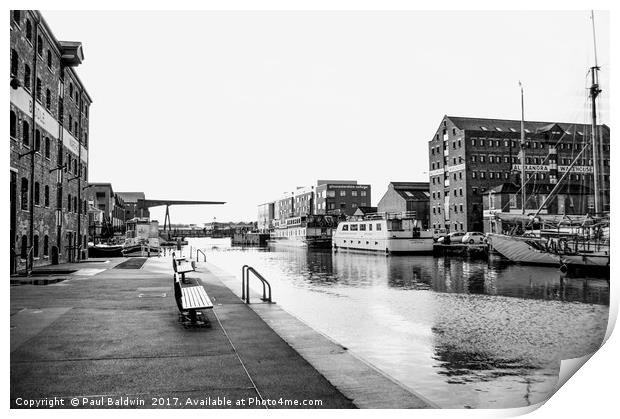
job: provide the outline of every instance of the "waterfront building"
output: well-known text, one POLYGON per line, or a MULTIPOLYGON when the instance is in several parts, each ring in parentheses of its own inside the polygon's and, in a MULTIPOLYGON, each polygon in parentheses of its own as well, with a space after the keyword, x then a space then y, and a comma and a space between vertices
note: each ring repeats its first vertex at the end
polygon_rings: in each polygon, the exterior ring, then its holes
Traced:
POLYGON ((74 69, 84 60, 81 42, 58 41, 40 12, 28 10, 11 10, 10 15, 10 225, 11 273, 36 266, 72 261, 87 257, 87 204, 82 191, 88 179, 89 111, 92 100, 74 69))
POLYGON ((129 220, 135 218, 150 218, 150 213, 149 208, 142 205, 138 205, 139 200, 145 201, 145 192, 117 192, 116 194, 121 198, 124 203, 125 215, 125 220, 129 220))
POLYGON ((415 212, 416 218, 422 222, 422 228, 428 229, 430 221, 430 191, 428 182, 390 182, 388 189, 378 204, 378 212, 392 213, 415 212))
MULTIPOLYGON (((445 116, 429 143, 430 217, 431 228, 444 228, 449 231, 483 231, 483 193, 506 182, 521 185, 520 134, 521 121, 445 116)), ((576 157, 591 140, 591 127, 586 124, 524 121, 526 182, 534 186, 530 194, 540 194, 556 183, 567 171, 570 165, 575 164, 564 181, 570 184, 591 188, 593 184, 593 166, 591 150, 586 150, 576 162, 576 157)), ((605 211, 609 211, 610 159, 610 128, 601 124, 597 130, 602 142, 601 166, 602 170, 601 184, 605 211)), ((588 211, 593 211, 593 199, 588 204, 588 211)))
POLYGON ((92 199, 94 206, 103 212, 103 222, 105 234, 102 232, 103 235, 108 235, 111 237, 115 235, 120 235, 125 233, 126 222, 125 211, 125 204, 121 196, 113 191, 111 183, 90 183, 88 190, 89 195, 92 199))
POLYGON ((275 212, 275 202, 268 202, 258 206, 258 210, 257 227, 259 232, 265 233, 270 231, 273 227, 273 223, 275 212))
POLYGON ((368 207, 358 207, 351 217, 349 218, 353 219, 360 220, 364 219, 364 217, 370 214, 376 214, 378 211, 378 207, 374 207, 370 206, 368 207))
POLYGON ((318 214, 352 216, 359 207, 366 207, 371 206, 371 186, 368 184, 358 184, 357 181, 347 180, 318 180, 315 190, 315 213, 318 214))

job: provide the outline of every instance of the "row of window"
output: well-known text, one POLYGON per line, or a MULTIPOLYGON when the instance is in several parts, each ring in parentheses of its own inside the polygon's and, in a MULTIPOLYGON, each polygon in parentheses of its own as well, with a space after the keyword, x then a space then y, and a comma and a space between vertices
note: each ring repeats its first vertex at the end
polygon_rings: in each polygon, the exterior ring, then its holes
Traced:
MULTIPOLYGON (((369 224, 364 223, 348 224, 344 223, 342 229, 342 231, 373 231, 373 224, 371 223, 367 223, 369 224)), ((376 223, 375 228, 376 226, 376 231, 380 231, 382 230, 382 226, 380 223, 376 223)))
MULTIPOLYGON (((25 261, 28 256, 28 238, 25 234, 21 237, 20 250, 20 258, 25 261)), ((40 257, 40 252, 39 235, 35 234, 33 237, 32 250, 33 257, 36 259, 40 257)), ((46 258, 49 256, 50 245, 49 241, 49 237, 46 233, 43 238, 43 257, 46 258)), ((68 245, 70 248, 73 244, 73 241, 78 238, 74 233, 68 232, 67 235, 68 245)), ((82 239, 82 245, 85 249, 87 245, 87 236, 83 234, 82 239)))
MULTIPOLYGON (((459 204, 458 207, 455 203, 454 208, 454 213, 464 213, 464 208, 463 204, 459 204)), ((433 207, 432 209, 432 213, 435 214, 441 214, 441 207, 433 207)))
MULTIPOLYGON (((450 224, 445 224, 443 227, 442 225, 438 223, 439 224, 434 224, 433 223, 432 228, 437 229, 445 228, 447 231, 450 227, 450 224)), ((462 223, 454 223, 454 230, 452 231, 459 231, 457 230, 464 231, 464 224, 462 223)))
MULTIPOLYGON (((34 196, 34 205, 49 208, 50 204, 50 189, 49 185, 45 185, 43 189, 43 199, 41 202, 41 187, 39 182, 35 182, 33 194, 34 196)), ((20 206, 22 210, 27 211, 29 210, 29 181, 26 177, 22 177, 20 190, 21 194, 20 206)), ((79 209, 78 206, 78 197, 67 194, 67 211, 77 213, 79 209)), ((57 208, 62 208, 62 188, 59 188, 57 195, 57 208)), ((87 214, 87 200, 81 200, 82 210, 82 214, 87 214)))

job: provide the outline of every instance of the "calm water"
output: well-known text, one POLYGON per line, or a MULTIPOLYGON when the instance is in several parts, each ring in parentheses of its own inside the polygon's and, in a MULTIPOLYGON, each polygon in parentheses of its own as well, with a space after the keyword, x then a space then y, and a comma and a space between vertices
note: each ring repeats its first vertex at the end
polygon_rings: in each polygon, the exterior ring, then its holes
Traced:
POLYGON ((562 281, 556 268, 529 267, 465 259, 458 257, 435 258, 431 256, 391 256, 363 253, 336 253, 295 248, 246 249, 230 248, 226 242, 195 238, 189 244, 207 250, 208 261, 239 278, 242 264, 252 265, 272 283, 274 299, 280 306, 400 382, 443 407, 518 407, 543 400, 556 384, 561 359, 580 357, 599 348, 604 336, 608 319, 609 287, 605 280, 573 278, 562 281))

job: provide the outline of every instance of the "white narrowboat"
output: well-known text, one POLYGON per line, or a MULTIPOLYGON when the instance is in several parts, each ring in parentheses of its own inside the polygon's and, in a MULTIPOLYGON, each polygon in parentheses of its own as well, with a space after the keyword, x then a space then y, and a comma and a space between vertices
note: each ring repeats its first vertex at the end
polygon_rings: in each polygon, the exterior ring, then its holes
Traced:
POLYGON ((122 252, 124 256, 145 256, 150 253, 158 253, 160 249, 159 229, 157 220, 150 221, 148 218, 134 218, 126 222, 126 238, 123 247, 122 252))
POLYGON ((270 236, 270 241, 275 244, 283 244, 289 246, 305 246, 311 248, 331 248, 331 242, 332 232, 337 222, 334 216, 322 215, 305 215, 301 216, 288 218, 276 224, 276 225, 270 236))
POLYGON ((415 213, 405 212, 403 213, 385 213, 369 214, 358 220, 348 220, 339 224, 332 238, 332 246, 334 250, 348 249, 383 252, 388 253, 429 253, 433 251, 433 231, 422 229, 421 221, 415 218, 415 213))

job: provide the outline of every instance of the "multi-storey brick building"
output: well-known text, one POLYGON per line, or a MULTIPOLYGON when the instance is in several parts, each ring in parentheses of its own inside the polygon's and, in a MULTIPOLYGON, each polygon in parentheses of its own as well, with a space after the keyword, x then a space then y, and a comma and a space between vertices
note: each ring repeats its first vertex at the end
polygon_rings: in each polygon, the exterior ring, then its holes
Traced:
POLYGON ((83 61, 82 43, 58 41, 39 11, 13 10, 10 14, 10 154, 10 226, 11 272, 28 267, 75 260, 87 256, 87 206, 82 190, 88 179, 89 108, 92 101, 74 69, 83 61))
POLYGON ((366 207, 371 206, 371 186, 367 184, 358 184, 357 181, 341 180, 318 180, 315 192, 315 208, 316 214, 339 215, 343 215, 350 216, 354 214, 358 207, 366 207))
MULTIPOLYGON (((483 231, 483 217, 482 194, 489 189, 507 182, 521 185, 520 134, 520 121, 445 116, 429 144, 429 174, 431 198, 431 228, 444 228, 450 231, 483 231)), ((526 182, 532 193, 527 196, 528 200, 540 200, 542 191, 555 184, 566 174, 570 165, 576 163, 563 181, 572 184, 593 188, 593 167, 591 147, 587 146, 591 138, 591 126, 582 124, 525 121, 525 164, 526 182)), ((605 209, 609 211, 610 128, 601 124, 597 130, 602 141, 601 174, 602 193, 605 209)), ((593 202, 589 207, 593 210, 593 202)))

